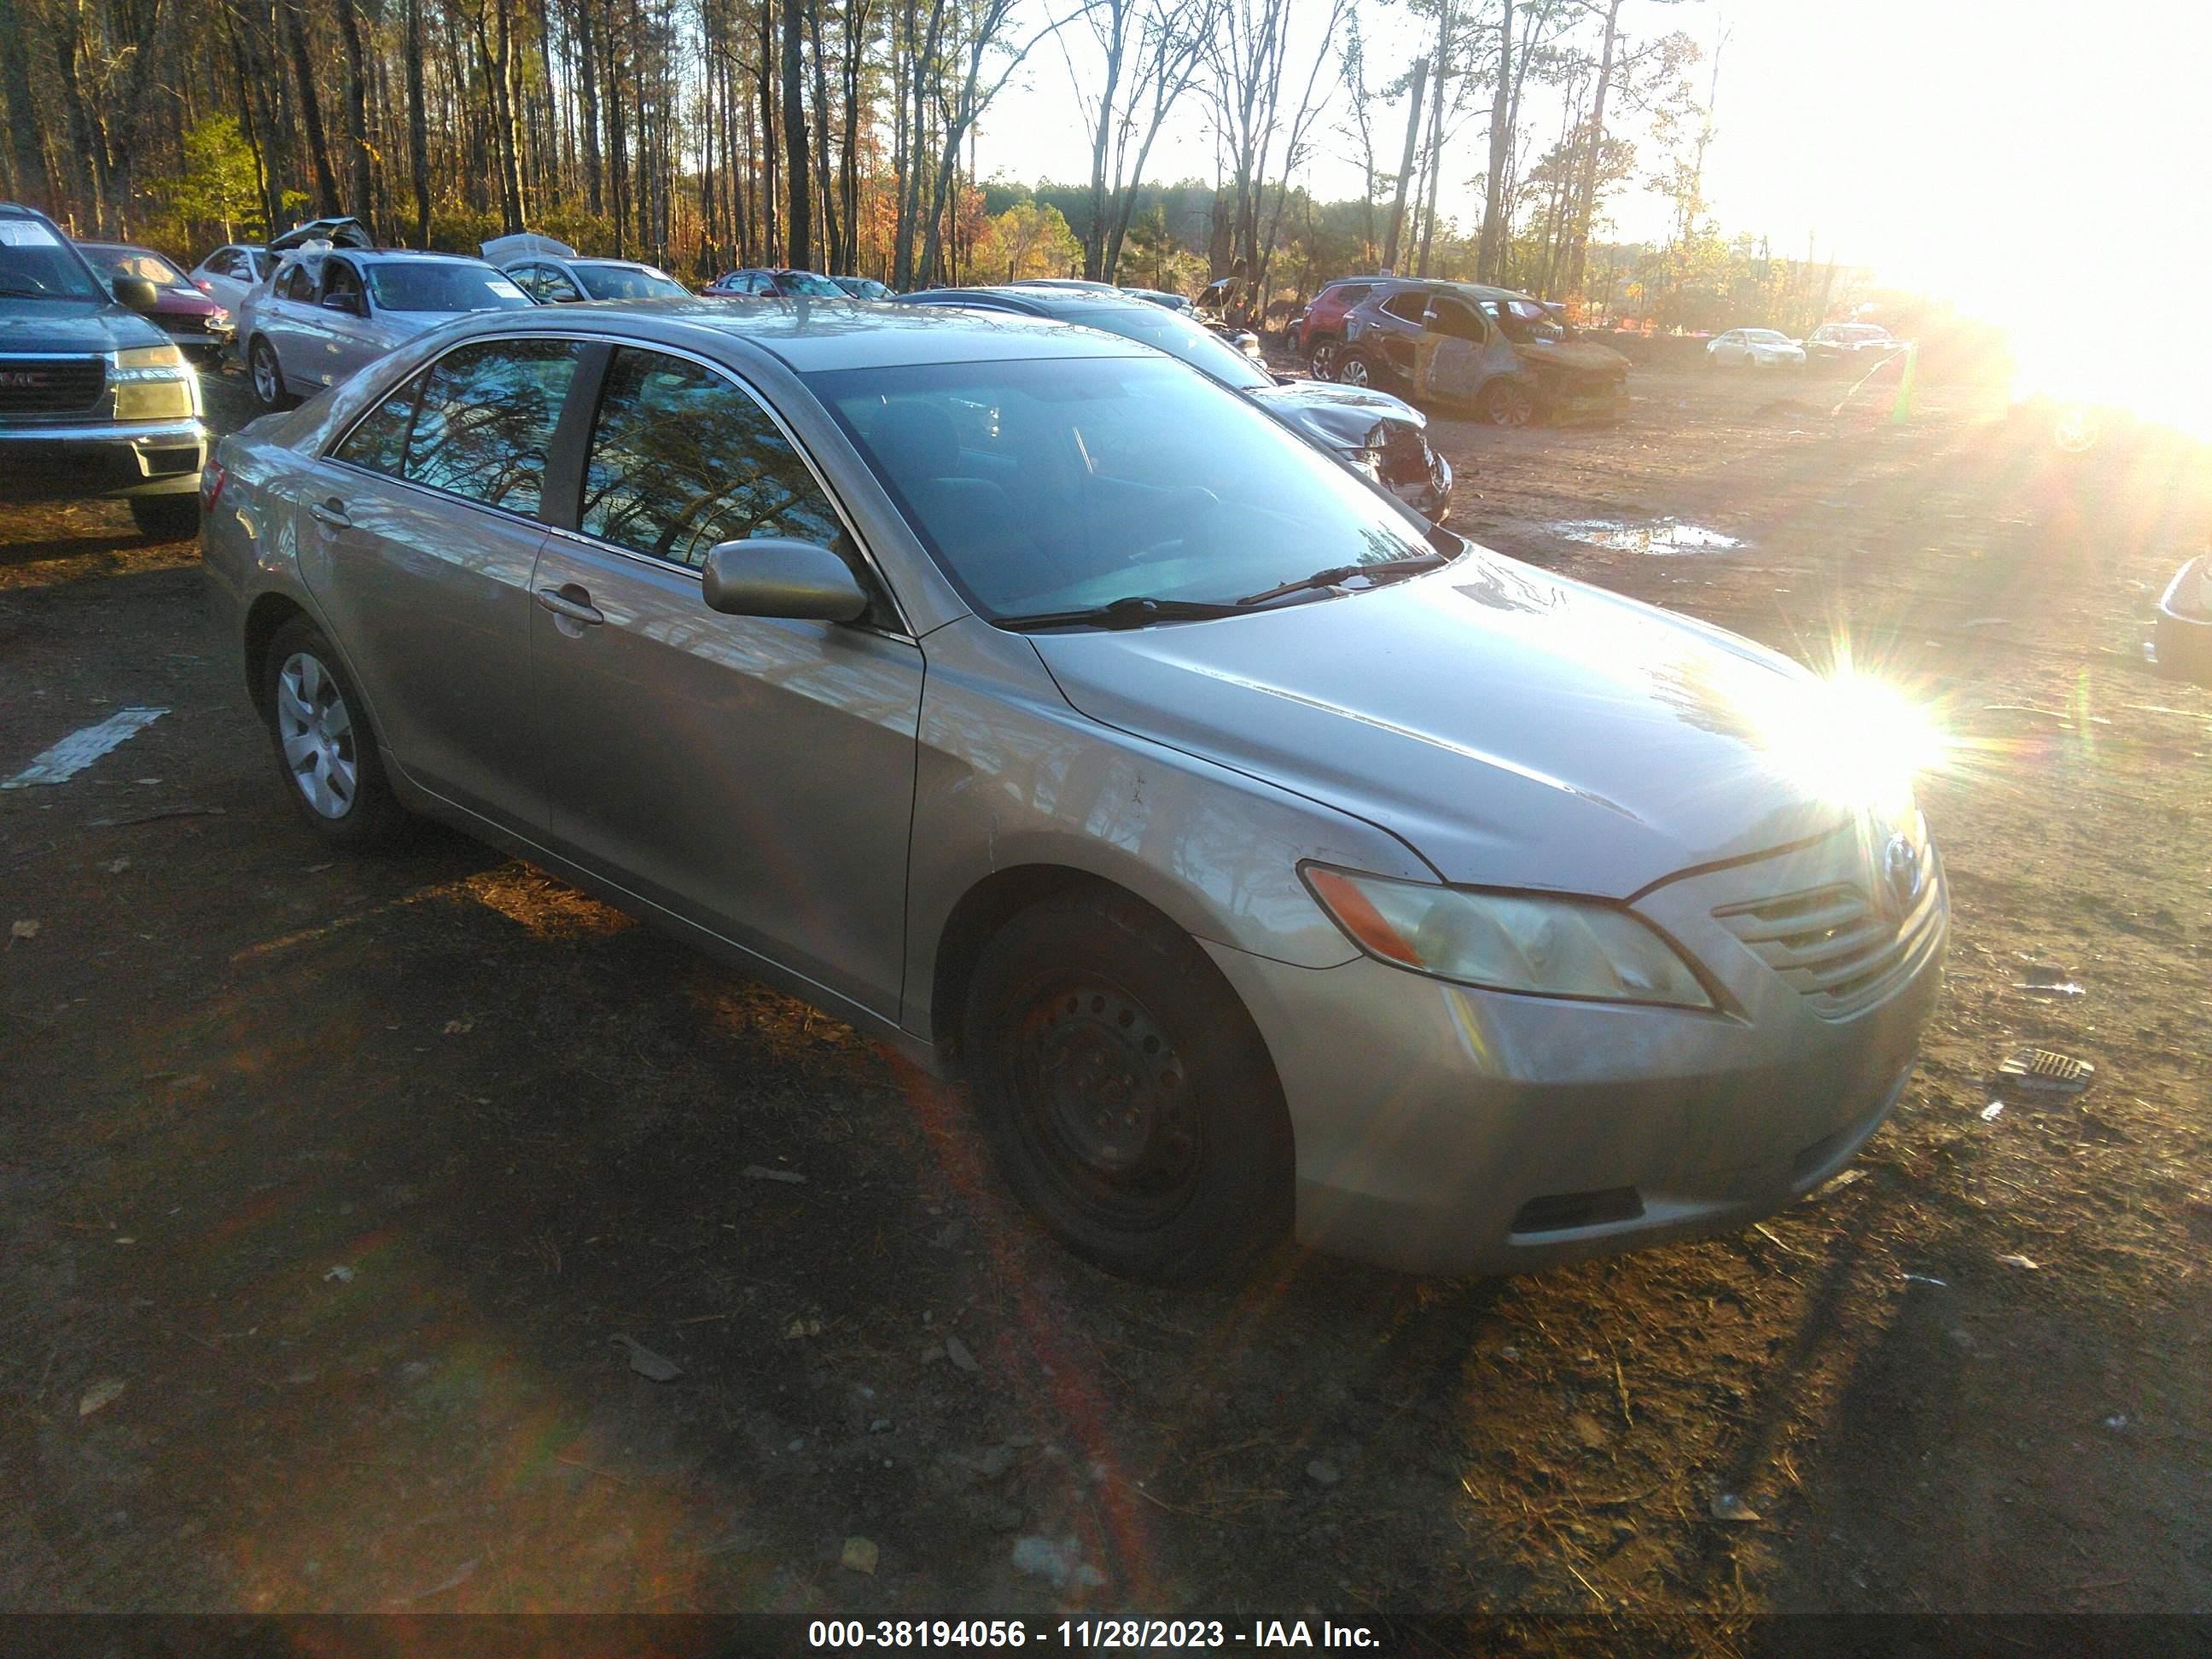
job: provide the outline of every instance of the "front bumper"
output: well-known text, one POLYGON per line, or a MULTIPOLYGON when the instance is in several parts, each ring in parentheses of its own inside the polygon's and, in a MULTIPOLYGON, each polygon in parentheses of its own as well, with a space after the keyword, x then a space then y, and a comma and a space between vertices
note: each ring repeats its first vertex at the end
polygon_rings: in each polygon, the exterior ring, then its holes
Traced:
POLYGON ((2191 681, 2212 688, 2212 616, 2195 610, 2191 596, 2206 580, 2204 574, 2212 555, 2185 563, 2161 597, 2154 624, 2154 646, 2157 670, 2162 677, 2191 681))
POLYGON ((1417 1273, 1512 1272, 1747 1225, 1825 1181, 1850 1161, 1899 1100, 1940 988, 1943 915, 1881 1000, 1850 1019, 1828 1019, 1728 933, 1711 914, 1744 892, 1741 868, 1681 879, 1649 896, 1636 907, 1684 945, 1720 981, 1725 1012, 1705 1013, 1523 997, 1443 984, 1363 957, 1327 970, 1297 968, 1211 945, 1207 950, 1249 1008, 1275 1060, 1296 1134, 1299 1239, 1324 1251, 1417 1273))
POLYGON ((195 492, 208 454, 208 434, 200 420, 173 422, 0 427, 0 501, 23 501, 79 497, 144 497, 195 492))
POLYGON ((1386 483, 1385 486, 1395 498, 1434 523, 1441 521, 1448 507, 1455 477, 1449 464, 1442 454, 1431 451, 1431 467, 1421 478, 1386 483))

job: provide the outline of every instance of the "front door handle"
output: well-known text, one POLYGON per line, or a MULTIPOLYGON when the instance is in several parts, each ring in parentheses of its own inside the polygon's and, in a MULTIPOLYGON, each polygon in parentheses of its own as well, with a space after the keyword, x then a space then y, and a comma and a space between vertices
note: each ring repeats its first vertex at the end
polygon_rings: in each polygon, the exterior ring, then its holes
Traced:
POLYGON ((539 588, 535 596, 542 606, 558 616, 584 625, 599 625, 605 622, 604 613, 589 603, 588 592, 580 586, 570 584, 559 588, 539 588))
POLYGON ((345 510, 343 503, 335 497, 325 501, 313 503, 308 509, 311 516, 319 524, 333 529, 344 529, 351 527, 351 521, 345 510))

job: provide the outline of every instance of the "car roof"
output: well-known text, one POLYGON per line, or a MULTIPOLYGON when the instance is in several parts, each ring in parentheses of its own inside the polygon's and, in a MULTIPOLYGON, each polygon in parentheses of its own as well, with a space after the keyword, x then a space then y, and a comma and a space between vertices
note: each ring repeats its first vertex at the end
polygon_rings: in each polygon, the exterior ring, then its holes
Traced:
POLYGON ((1109 358, 1150 355, 1150 349, 1117 336, 1069 327, 1048 319, 945 306, 855 306, 850 303, 769 298, 757 306, 735 307, 709 300, 672 298, 483 313, 480 326, 487 331, 512 331, 520 323, 532 331, 590 332, 606 329, 611 318, 628 319, 639 339, 696 349, 706 335, 742 340, 800 374, 961 362, 1084 357, 1109 358))

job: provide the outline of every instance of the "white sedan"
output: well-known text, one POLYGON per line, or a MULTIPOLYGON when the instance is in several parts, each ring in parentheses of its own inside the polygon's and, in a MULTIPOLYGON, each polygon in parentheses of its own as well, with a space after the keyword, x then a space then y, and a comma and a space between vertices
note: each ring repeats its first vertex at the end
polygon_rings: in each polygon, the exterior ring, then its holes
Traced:
POLYGON ((1802 367, 1807 360, 1802 346, 1776 330, 1754 328, 1730 330, 1709 342, 1707 354, 1716 366, 1762 368, 1782 367, 1802 367))

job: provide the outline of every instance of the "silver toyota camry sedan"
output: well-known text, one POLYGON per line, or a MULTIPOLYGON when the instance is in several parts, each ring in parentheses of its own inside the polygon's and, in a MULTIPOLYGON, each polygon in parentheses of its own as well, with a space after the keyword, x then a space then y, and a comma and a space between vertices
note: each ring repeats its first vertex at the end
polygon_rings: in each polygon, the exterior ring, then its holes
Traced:
POLYGON ((412 813, 434 815, 520 854, 968 1085, 976 1125, 1015 1193, 1072 1249, 1115 1271, 1161 1279, 1234 1272, 1285 1238, 1415 1271, 1504 1271, 1748 1224, 1835 1174, 1898 1101, 1937 989, 1947 925, 1945 880, 1910 788, 1922 727, 1876 684, 1809 672, 1740 638, 1545 574, 1434 529, 1249 402, 1140 344, 1049 323, 944 310, 675 302, 482 314, 403 347, 328 395, 223 441, 204 478, 204 568, 288 796, 328 842, 367 848, 412 813))

